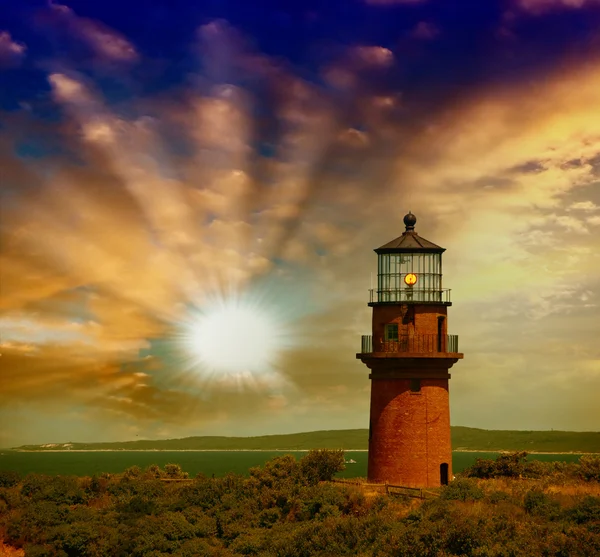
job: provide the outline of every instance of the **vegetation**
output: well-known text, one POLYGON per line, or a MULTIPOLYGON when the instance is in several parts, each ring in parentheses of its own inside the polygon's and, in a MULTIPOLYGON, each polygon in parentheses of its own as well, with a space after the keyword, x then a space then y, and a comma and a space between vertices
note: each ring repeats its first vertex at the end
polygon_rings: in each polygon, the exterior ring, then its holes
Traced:
POLYGON ((7 476, 0 490, 0 534, 9 545, 25 548, 26 557, 55 556, 217 556, 252 555, 301 557, 310 555, 437 556, 465 555, 492 556, 567 555, 571 556, 600 554, 600 488, 596 474, 600 467, 600 458, 587 457, 579 464, 536 463, 532 468, 522 452, 493 461, 480 461, 450 485, 437 491, 440 496, 424 502, 404 497, 367 496, 360 486, 329 482, 344 465, 343 451, 310 451, 300 462, 290 455, 276 457, 261 467, 252 468, 248 477, 231 474, 221 478, 197 477, 189 480, 177 465, 142 469, 134 466, 118 476, 104 475, 85 478, 31 474, 25 477, 7 476))
MULTIPOLYGON (((360 450, 368 448, 368 430, 364 429, 338 430, 254 437, 224 437, 212 436, 162 440, 145 440, 126 442, 104 443, 73 443, 20 446, 18 450, 167 450, 306 450, 322 448, 331 449, 360 450)), ((563 452, 600 453, 600 432, 525 431, 513 431, 487 430, 455 426, 451 428, 452 444, 455 450, 498 451, 563 452)))
POLYGON ((452 436, 452 445, 454 450, 507 451, 550 452, 548 453, 565 452, 600 453, 600 432, 533 431, 487 430, 455 426, 451 428, 452 436))

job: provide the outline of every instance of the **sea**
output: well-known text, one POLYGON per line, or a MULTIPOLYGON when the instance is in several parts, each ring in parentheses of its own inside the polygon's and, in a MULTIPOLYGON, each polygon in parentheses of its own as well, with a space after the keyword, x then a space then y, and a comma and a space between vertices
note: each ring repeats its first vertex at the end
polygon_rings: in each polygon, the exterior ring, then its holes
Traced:
MULTIPOLYGON (((250 468, 263 465, 272 458, 286 454, 292 454, 298 459, 306 455, 306 451, 120 451, 63 451, 25 452, 6 450, 0 450, 0 470, 14 470, 23 475, 30 473, 53 475, 66 475, 89 476, 105 473, 121 473, 126 469, 135 465, 144 468, 154 463, 162 467, 169 463, 177 464, 192 477, 200 473, 210 476, 220 477, 230 473, 248 475, 250 468)), ((367 451, 345 451, 346 469, 337 475, 341 478, 367 477, 367 451)), ((454 451, 453 456, 453 472, 457 473, 474 464, 477 458, 495 459, 499 453, 495 452, 468 452, 454 451)), ((529 459, 552 461, 577 462, 581 455, 569 453, 557 454, 540 453, 528 455, 529 459)))

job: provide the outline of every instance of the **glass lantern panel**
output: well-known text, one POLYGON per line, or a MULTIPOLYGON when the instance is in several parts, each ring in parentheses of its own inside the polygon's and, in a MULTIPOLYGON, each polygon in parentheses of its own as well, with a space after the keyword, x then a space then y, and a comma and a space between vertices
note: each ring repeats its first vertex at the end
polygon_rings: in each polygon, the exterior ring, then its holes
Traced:
POLYGON ((435 302, 442 301, 442 277, 441 254, 429 253, 403 253, 399 254, 381 254, 378 258, 378 302, 427 301, 435 302), (406 283, 405 279, 408 274, 415 274, 417 283, 411 285, 406 283))

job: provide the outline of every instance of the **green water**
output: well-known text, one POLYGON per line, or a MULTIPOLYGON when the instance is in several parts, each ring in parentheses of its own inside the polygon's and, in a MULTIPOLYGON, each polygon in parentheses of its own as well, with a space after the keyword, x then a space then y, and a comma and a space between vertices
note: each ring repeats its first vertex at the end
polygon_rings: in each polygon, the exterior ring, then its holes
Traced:
MULTIPOLYGON (((156 464, 162 467, 170 462, 178 464, 193 477, 200 472, 209 475, 221 476, 230 472, 247 475, 249 468, 262 465, 271 458, 285 454, 294 454, 298 460, 307 452, 291 451, 213 451, 208 452, 186 451, 127 451, 105 452, 21 452, 3 451, 0 455, 0 470, 15 470, 23 474, 32 473, 89 476, 103 472, 114 473, 122 473, 126 468, 137 465, 144 469, 151 464, 156 464)), ((367 477, 367 451, 346 451, 346 460, 352 459, 356 463, 349 463, 339 477, 351 478, 356 477, 367 477)), ((453 452, 453 472, 459 472, 472 465, 477 458, 486 458, 495 459, 499 453, 485 452, 453 452)), ((527 458, 548 461, 577 462, 581 454, 537 454, 527 458)))

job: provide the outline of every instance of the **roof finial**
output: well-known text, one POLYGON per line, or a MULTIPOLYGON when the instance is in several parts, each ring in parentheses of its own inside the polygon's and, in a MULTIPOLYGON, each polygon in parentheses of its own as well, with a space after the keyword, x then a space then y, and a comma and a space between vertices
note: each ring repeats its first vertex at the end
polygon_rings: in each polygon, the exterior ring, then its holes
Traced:
POLYGON ((406 227, 406 232, 413 232, 415 227, 415 226, 417 220, 415 215, 409 210, 409 212, 404 218, 404 223, 406 227))

